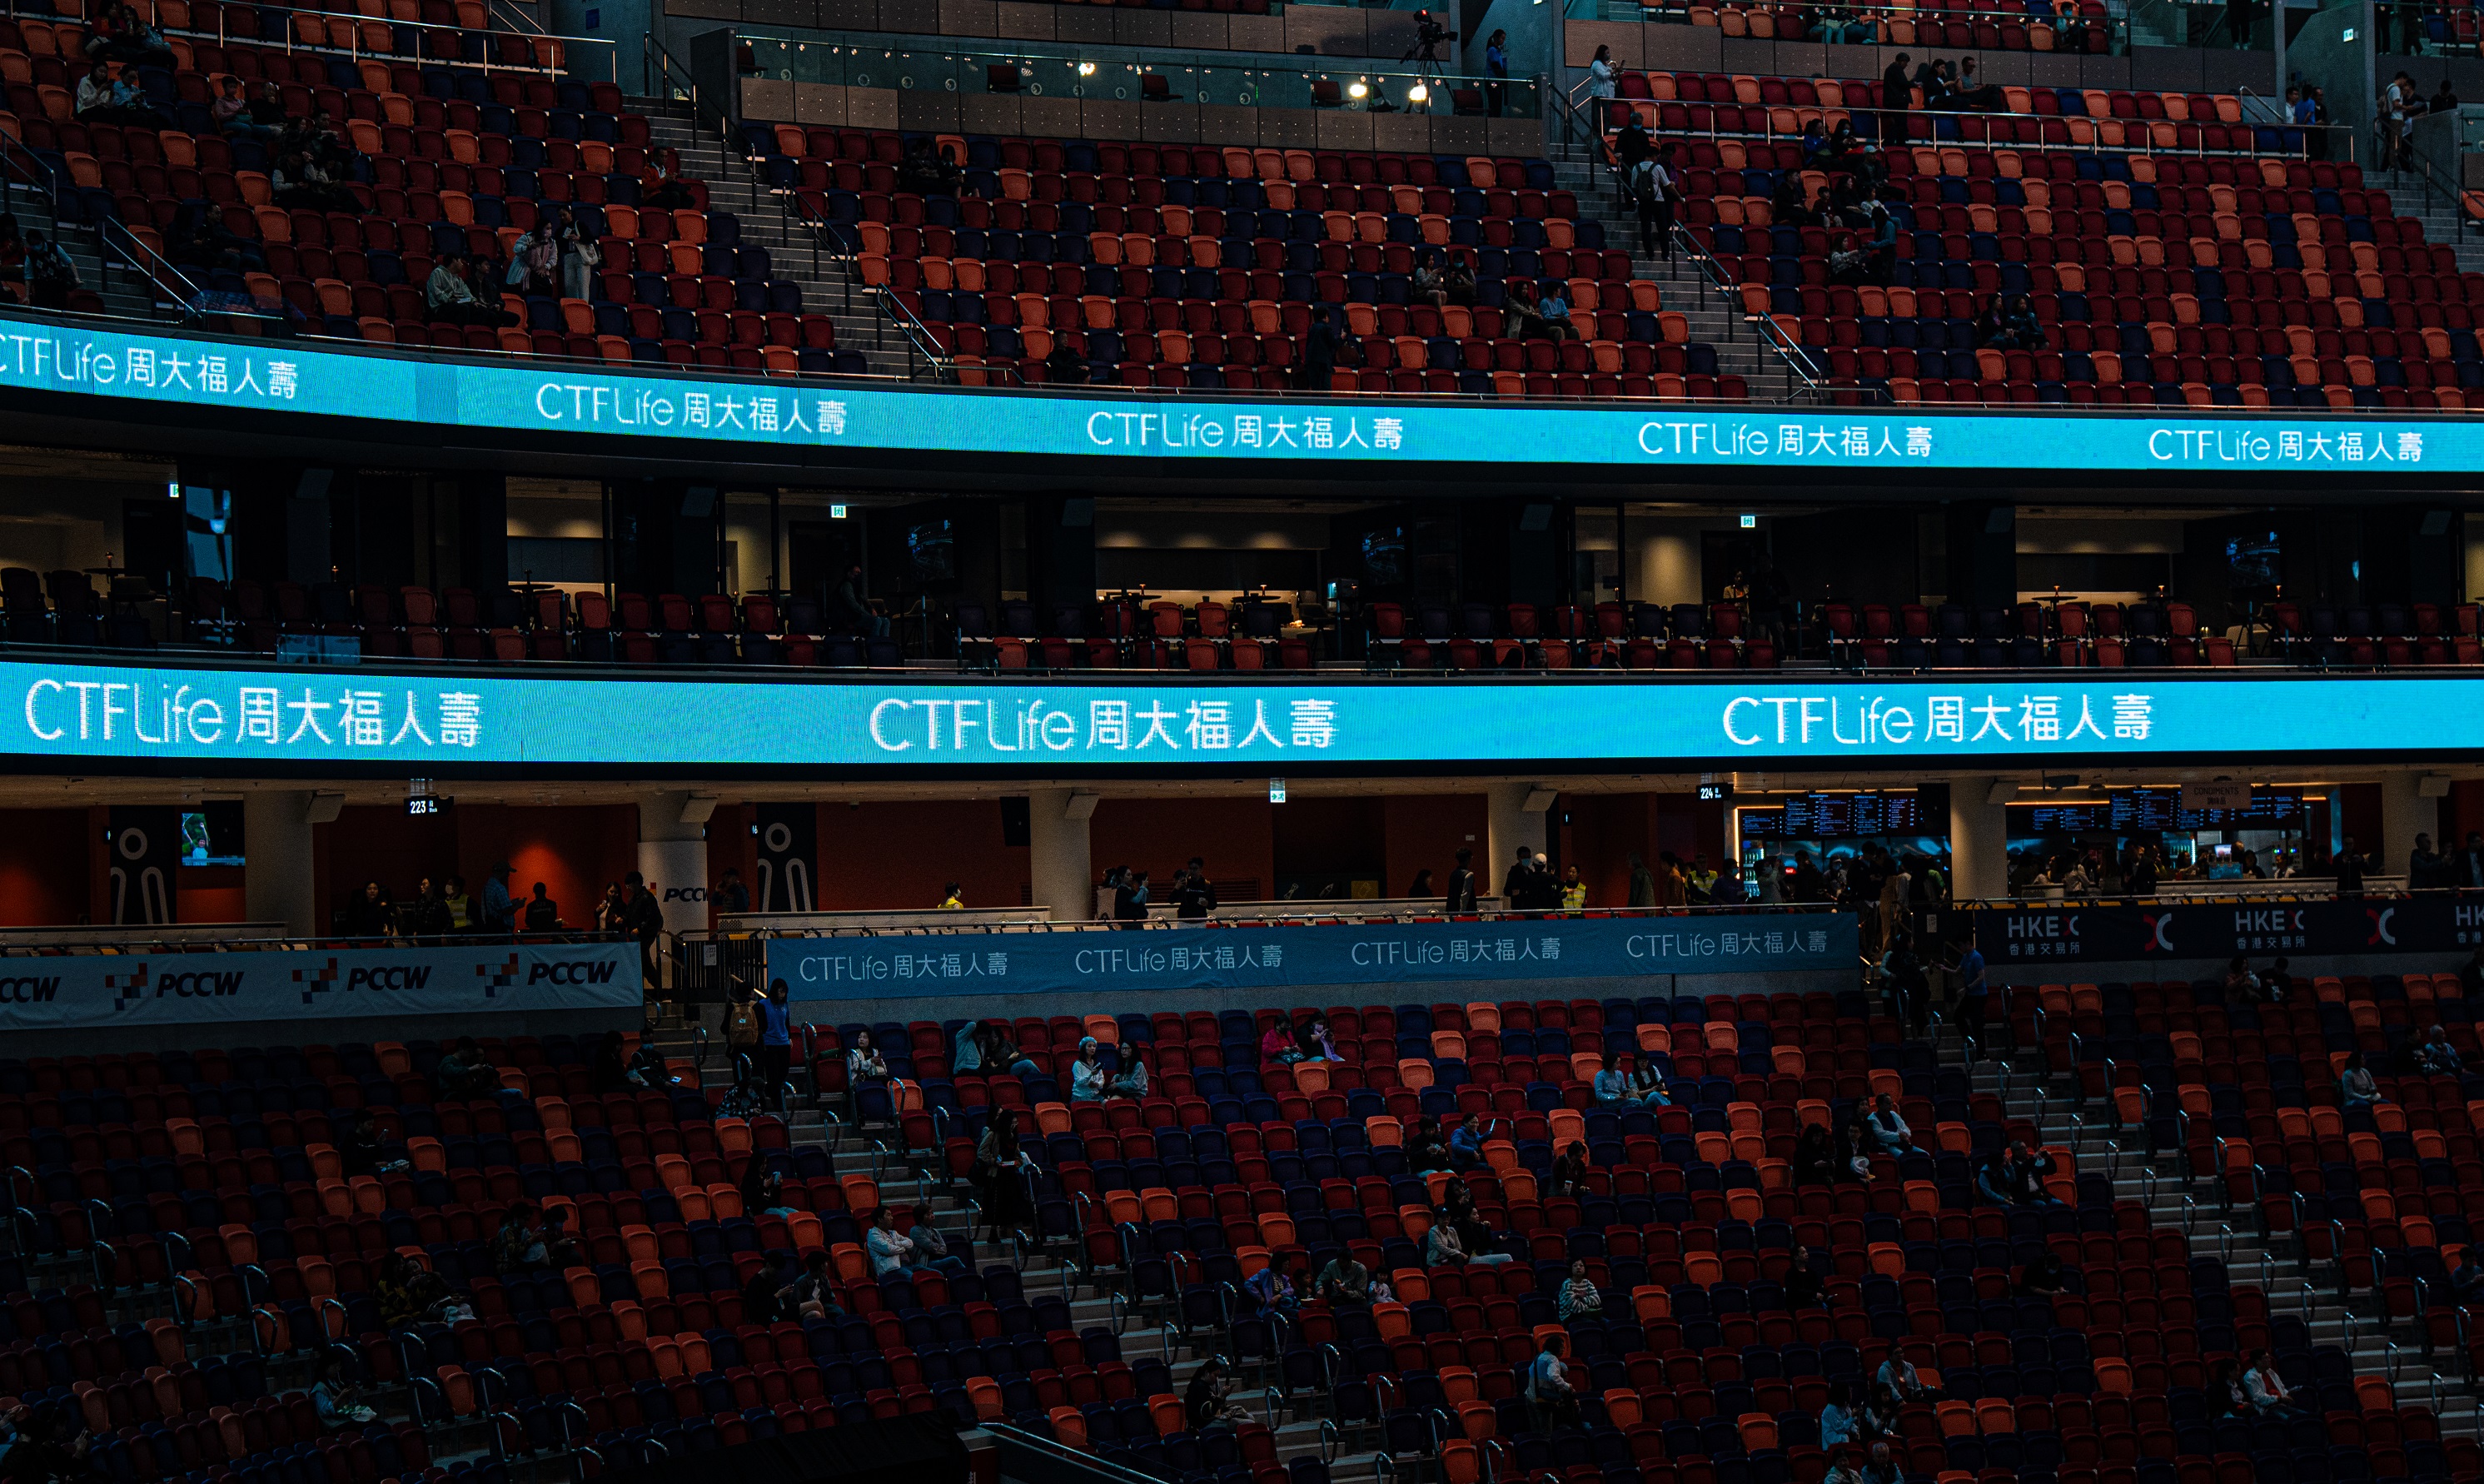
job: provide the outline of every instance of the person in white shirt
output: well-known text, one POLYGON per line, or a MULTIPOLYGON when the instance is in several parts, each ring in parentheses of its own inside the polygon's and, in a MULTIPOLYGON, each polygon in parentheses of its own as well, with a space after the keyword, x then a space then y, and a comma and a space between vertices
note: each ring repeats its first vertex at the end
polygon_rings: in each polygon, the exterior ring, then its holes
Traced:
POLYGON ((1873 1112, 1864 1120, 1864 1128, 1879 1149, 1894 1155, 1912 1151, 1911 1130, 1901 1116, 1889 1094, 1883 1093, 1876 1098, 1873 1112))
POLYGON ((916 1243, 894 1228, 894 1207, 883 1204, 875 1214, 872 1226, 866 1235, 866 1245, 875 1278, 924 1265, 918 1256, 916 1243))

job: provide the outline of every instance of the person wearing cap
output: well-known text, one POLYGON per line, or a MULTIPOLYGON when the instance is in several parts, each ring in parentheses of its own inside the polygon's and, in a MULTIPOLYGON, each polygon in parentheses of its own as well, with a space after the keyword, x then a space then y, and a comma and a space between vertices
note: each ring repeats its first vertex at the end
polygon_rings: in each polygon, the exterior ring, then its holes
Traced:
POLYGON ((516 931, 519 905, 509 893, 508 880, 513 869, 505 858, 492 866, 482 892, 480 931, 486 933, 512 933, 516 931))
POLYGON ((1070 1101, 1100 1101, 1105 1093, 1107 1075, 1101 1064, 1098 1043, 1095 1038, 1088 1037, 1080 1040, 1071 1071, 1070 1101))

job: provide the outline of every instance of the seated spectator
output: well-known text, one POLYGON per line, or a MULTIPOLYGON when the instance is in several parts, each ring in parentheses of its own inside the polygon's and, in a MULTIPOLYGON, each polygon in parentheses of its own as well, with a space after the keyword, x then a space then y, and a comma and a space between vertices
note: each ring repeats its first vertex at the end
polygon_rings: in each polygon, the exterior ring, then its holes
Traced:
POLYGON ((1832 1185, 1847 1174, 1835 1155, 1829 1129, 1816 1122, 1806 1126, 1798 1138, 1792 1159, 1792 1171, 1796 1188, 1832 1185))
POLYGON ((789 1320, 791 1316, 779 1308, 778 1295, 794 1277, 790 1254, 780 1249, 771 1249, 761 1255, 760 1266, 753 1270, 742 1292, 742 1323, 764 1325, 789 1320))
POLYGON ((926 1204, 918 1203, 910 1208, 908 1228, 905 1234, 923 1264, 936 1268, 954 1277, 965 1274, 970 1266, 964 1255, 951 1253, 949 1240, 933 1223, 932 1208, 926 1204))
POLYGON ((1516 1260, 1507 1254, 1498 1252, 1472 1254, 1468 1251, 1457 1229, 1457 1223, 1443 1216, 1437 1216, 1426 1233, 1423 1251, 1425 1267, 1461 1267, 1472 1265, 1498 1266, 1516 1260))
POLYGON ((2045 349, 2048 342, 2029 297, 2024 294, 2013 294, 2006 301, 2003 312, 2003 326, 2012 338, 2013 348, 2032 352, 2045 349))
POLYGON ((435 322, 489 327, 504 327, 516 324, 517 316, 497 306, 479 301, 466 278, 467 259, 463 254, 450 253, 437 263, 425 285, 425 301, 428 317, 435 322))
POLYGON ((836 1298, 836 1285, 831 1273, 831 1259, 825 1250, 814 1250, 806 1256, 804 1274, 778 1293, 778 1311, 801 1319, 823 1318, 841 1319, 846 1316, 836 1298))
POLYGON ((876 1278, 930 1265, 907 1235, 895 1228, 895 1206, 883 1203, 875 1212, 865 1237, 865 1246, 870 1259, 872 1275, 876 1278))
POLYGON ((2375 1076, 2365 1066, 2361 1051, 2348 1053, 2340 1071, 2338 1082, 2345 1108, 2370 1107, 2379 1104, 2384 1098, 2375 1076))
POLYGON ((1260 1048, 1263 1064, 1292 1065, 1306 1059, 1292 1033, 1289 1022, 1280 1018, 1271 1023, 1261 1037, 1260 1048))
POLYGON ((2427 1028, 2423 1040, 2415 1051, 2417 1069, 2428 1075, 2456 1075, 2462 1071, 2463 1066, 2459 1053, 2448 1040, 2444 1028, 2437 1024, 2427 1028))
POLYGON ((2244 1373, 2233 1359, 2220 1359, 2212 1368, 2206 1392, 2209 1405, 2223 1407, 2217 1415, 2219 1420, 2229 1418, 2249 1421, 2254 1412, 2244 1382, 2244 1373))
POLYGON ((2050 1297, 2065 1292, 2066 1283, 2065 1271, 2059 1257, 2047 1249, 2033 1255, 2022 1269, 2014 1286, 2016 1294, 2023 1297, 2050 1297))
POLYGON ((1334 1309, 1368 1311, 1373 1302, 1371 1273, 1351 1252, 1341 1251, 1318 1274, 1315 1282, 1316 1297, 1334 1309))
POLYGON ((1900 1401, 1894 1390, 1886 1385, 1875 1383, 1858 1417, 1859 1437, 1868 1444, 1897 1436, 1901 1407, 1900 1401))
POLYGON ((1211 1356, 1202 1363, 1189 1382, 1184 1394, 1185 1417, 1194 1433, 1219 1423, 1229 1426, 1252 1422, 1256 1420, 1231 1395, 1234 1382, 1225 1369, 1226 1363, 1221 1356, 1211 1356))
POLYGON ((1086 384, 1090 378, 1090 364, 1071 344, 1066 335, 1056 338, 1052 348, 1043 361, 1043 379, 1046 384, 1071 386, 1086 384))
POLYGON ((221 80, 219 94, 209 107, 210 120, 221 133, 241 138, 271 138, 278 130, 273 126, 262 126, 253 119, 251 101, 246 94, 242 79, 228 73, 221 80))
POLYGON ((739 1191, 744 1214, 754 1219, 767 1215, 791 1215, 795 1209, 782 1196, 782 1176, 770 1166, 765 1154, 756 1153, 743 1161, 743 1170, 739 1191))
POLYGON ((987 1073, 1006 1072, 1022 1078, 1040 1075, 1042 1070, 1036 1062, 1022 1053, 1001 1022, 991 1021, 983 1025, 981 1063, 987 1073))
POLYGON ((625 1039, 620 1031, 610 1031, 603 1037, 590 1063, 590 1081, 593 1092, 599 1094, 626 1092, 632 1087, 629 1077, 629 1062, 625 1039))
POLYGON ((1419 1174, 1437 1171, 1447 1171, 1453 1168, 1448 1150, 1439 1128, 1438 1120, 1428 1114, 1418 1118, 1415 1132, 1404 1144, 1409 1172, 1419 1174))
POLYGON ((297 149, 279 160, 269 173, 270 185, 277 204, 288 207, 329 212, 359 213, 361 202, 350 190, 336 182, 330 172, 308 151, 297 149))
POLYGON ((1801 178, 1797 173, 1789 171, 1780 173, 1771 194, 1770 218, 1773 225, 1798 227, 1819 225, 1816 216, 1809 210, 1801 178))
POLYGON ((2006 111, 2007 106, 2007 91, 1998 85, 1984 85, 1979 76, 1977 58, 1966 56, 1960 59, 1955 92, 1955 106, 1962 110, 1996 112, 2006 111))
POLYGON ((1493 1137, 1493 1119, 1467 1119, 1448 1138, 1448 1169, 1455 1171, 1472 1171, 1483 1168, 1483 1140, 1493 1137))
POLYGON ((1335 1044, 1333 1032, 1324 1013, 1314 1012, 1298 1029, 1296 1034, 1297 1043, 1307 1059, 1339 1064, 1344 1060, 1335 1044))
POLYGON ((1576 1196, 1581 1190, 1581 1184, 1589 1167, 1585 1148, 1582 1143, 1575 1141, 1558 1153, 1552 1164, 1546 1183, 1548 1196, 1576 1196))
POLYGON ((1144 1060, 1135 1047, 1127 1047, 1119 1053, 1126 1058, 1127 1066, 1117 1074, 1107 1078, 1102 1096, 1108 1100, 1117 1096, 1140 1101, 1146 1099, 1150 1092, 1149 1076, 1144 1060))
POLYGON ((1602 1292, 1588 1276, 1586 1262, 1582 1259, 1574 1259, 1570 1266, 1569 1275, 1559 1292, 1557 1307, 1558 1317, 1565 1325, 1577 1319, 1601 1317, 1603 1307, 1602 1292))
POLYGON ((868 1029, 857 1029, 852 1046, 848 1047, 846 1060, 850 1087, 859 1087, 887 1081, 890 1076, 889 1068, 868 1029))
POLYGON ((2271 1352, 2263 1347, 2254 1355, 2252 1364, 2244 1380, 2246 1397, 2255 1417, 2264 1419, 2294 1419, 2308 1415, 2294 1403, 2291 1390, 2279 1374, 2271 1352))
POLYGON ((1558 281, 1549 281, 1537 301, 1537 311, 1542 321, 1544 336, 1555 341, 1580 338, 1578 330, 1571 317, 1571 307, 1566 295, 1566 286, 1558 281))
POLYGON ((1300 1296, 1292 1274, 1286 1270, 1284 1259, 1272 1259, 1250 1276, 1243 1284, 1245 1294, 1256 1304, 1257 1315, 1262 1318, 1291 1318, 1299 1309, 1300 1296))
POLYGON ((110 67, 98 59, 77 85, 73 96, 73 116, 78 121, 90 123, 119 123, 139 121, 124 116, 119 104, 110 67))
POLYGON ((1545 1336, 1540 1353, 1527 1370, 1526 1396, 1542 1418, 1547 1432, 1563 1426, 1576 1431, 1583 1427, 1579 1401, 1570 1380, 1564 1356, 1567 1348, 1567 1336, 1557 1333, 1545 1336))
POLYGON ((1591 1092, 1596 1107, 1615 1110, 1637 1106, 1636 1100, 1630 1095, 1630 1078, 1618 1058, 1595 1073, 1591 1083, 1591 1092))
POLYGON ((640 203, 642 207, 671 210, 695 208, 696 198, 679 175, 678 151, 668 147, 650 150, 640 177, 640 203))
POLYGON ((1863 246, 1851 234, 1839 238, 1839 245, 1830 252, 1827 262, 1831 283, 1857 285, 1875 282, 1876 254, 1863 246))
POLYGON ((1834 1451, 1827 1471, 1822 1477, 1822 1484, 1865 1484, 1864 1476, 1853 1449, 1847 1446, 1841 1446, 1834 1451))
POLYGON ((1474 305, 1476 297, 1476 281, 1472 264, 1464 256, 1452 253, 1449 257, 1444 276, 1445 293, 1448 303, 1471 308, 1474 305))
POLYGON ((434 1075, 435 1089, 442 1102, 490 1098, 500 1090, 500 1072, 480 1052, 474 1040, 469 1037, 458 1039, 439 1062, 434 1075))
POLYGON ((1643 1107, 1651 1110, 1671 1105, 1670 1095, 1663 1076, 1651 1058, 1641 1059, 1625 1054, 1621 1059, 1629 1070, 1631 1095, 1643 1107))
POLYGON ((1874 1377, 1876 1385, 1887 1388, 1903 1402, 1910 1402, 1934 1396, 1936 1389, 1925 1384, 1915 1366, 1901 1351, 1893 1347, 1874 1377))
POLYGON ((531 1202, 522 1201, 510 1204, 491 1243, 491 1256, 495 1271, 502 1276, 540 1270, 549 1266, 549 1254, 543 1230, 535 1226, 536 1208, 531 1202))
POLYGON ((1428 302, 1436 309, 1444 308, 1447 303, 1446 278, 1442 266, 1440 254, 1437 248, 1426 247, 1418 256, 1410 282, 1410 292, 1414 302, 1428 302))
POLYGON ((2055 1206, 2063 1203, 2045 1190, 2043 1180, 2058 1169, 2057 1163, 2049 1152, 2032 1147, 2023 1140, 2013 1140, 2004 1155, 2003 1188, 2009 1203, 2024 1207, 2055 1206))
POLYGON ((1782 1284, 1787 1310, 1797 1313, 1825 1307, 1824 1284, 1814 1264, 1808 1246, 1798 1245, 1792 1252, 1788 1270, 1782 1284))
POLYGON ((1502 307, 1502 315, 1505 333, 1518 339, 1557 338, 1548 331, 1538 301, 1537 291, 1531 281, 1521 279, 1513 284, 1502 307))
POLYGON ((1894 1155, 1915 1152, 1910 1129, 1899 1112, 1891 1095, 1884 1093, 1876 1097, 1873 1111, 1863 1120, 1862 1129, 1876 1150, 1894 1155))
POLYGON ((1080 1040, 1070 1070, 1069 1097, 1072 1102, 1103 1100, 1107 1074, 1101 1061, 1099 1044, 1095 1038, 1086 1037, 1080 1040))
POLYGON ((1996 296, 1986 295, 1973 319, 1972 332, 1975 342, 1980 348, 2011 348, 2010 333, 2003 324, 1996 296))
POLYGON ((1830 1452, 1860 1441, 1860 1419, 1853 1405, 1850 1382, 1839 1380, 1830 1383, 1827 1400, 1819 1418, 1818 1431, 1820 1447, 1830 1452))

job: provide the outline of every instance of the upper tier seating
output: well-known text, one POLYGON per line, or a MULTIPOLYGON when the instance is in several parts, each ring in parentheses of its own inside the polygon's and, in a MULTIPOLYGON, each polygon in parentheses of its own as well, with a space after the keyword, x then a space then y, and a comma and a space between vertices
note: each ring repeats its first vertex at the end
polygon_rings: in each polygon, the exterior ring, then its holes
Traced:
MULTIPOLYGON (((1870 106, 1876 84, 1652 74, 1644 91, 1674 95, 1615 106, 1652 119, 1662 137, 1685 132, 1686 226, 1743 287, 1745 311, 1772 317, 1833 384, 1899 401, 2461 409, 2484 383, 2484 354, 2473 334, 2484 276, 2460 272, 2451 246, 2427 242, 2420 222, 2394 214, 2387 192, 2365 189, 2360 166, 2304 158, 2295 133, 2241 123, 2231 97, 2010 89, 2011 116, 1910 115, 1910 126, 1937 137, 1883 153, 1889 178, 1881 193, 1900 229, 1890 282, 1831 283, 1827 255, 1852 231, 1775 224, 1771 203, 1781 173, 1801 170, 1801 122, 1870 106), (2027 295, 2047 343, 2035 350, 1976 345, 1972 319, 1994 295, 2027 295)), ((1808 200, 1829 177, 1804 173, 1808 200)))
POLYGON ((1063 341, 1085 357, 1090 380, 1129 386, 1289 388, 1313 305, 1338 306, 1363 361, 1336 370, 1329 390, 1555 395, 1742 397, 1742 379, 1719 374, 1714 347, 1689 340, 1687 318, 1664 308, 1655 283, 1634 280, 1630 254, 1606 244, 1601 223, 1582 219, 1545 161, 937 135, 963 168, 957 198, 902 190, 899 172, 909 137, 852 129, 744 124, 743 147, 764 178, 854 251, 862 283, 888 288, 967 368, 1007 365, 1024 382, 1043 381, 1043 359, 1063 341), (1517 283, 1562 284, 1580 337, 1521 339, 1503 312, 1517 283), (1466 260, 1477 278, 1473 305, 1436 308, 1412 293, 1410 278, 1426 248, 1466 260))
MULTIPOLYGON (((382 342, 777 372, 860 372, 860 355, 837 352, 830 319, 803 313, 799 285, 775 276, 766 250, 744 242, 732 214, 708 211, 705 183, 688 180, 688 208, 641 207, 642 174, 669 155, 651 147, 647 120, 625 109, 618 86, 559 77, 558 40, 486 32, 480 4, 440 8, 450 29, 420 29, 407 0, 389 16, 358 23, 269 9, 160 0, 152 7, 176 65, 136 67, 137 81, 169 128, 76 121, 72 89, 84 70, 86 30, 74 20, 0 19, 0 74, 9 95, 4 129, 48 168, 64 221, 119 224, 158 256, 185 213, 205 209, 247 248, 243 267, 187 267, 194 284, 288 311, 316 333, 382 342), (438 257, 453 250, 505 261, 511 242, 554 207, 568 207, 604 253, 591 299, 503 296, 520 324, 508 330, 426 323, 421 288, 438 257), (291 118, 325 113, 357 152, 347 186, 364 208, 357 213, 283 208, 273 202, 264 144, 219 133, 207 112, 225 76, 279 85, 291 118)), ((183 297, 168 274, 157 274, 159 292, 183 297)))

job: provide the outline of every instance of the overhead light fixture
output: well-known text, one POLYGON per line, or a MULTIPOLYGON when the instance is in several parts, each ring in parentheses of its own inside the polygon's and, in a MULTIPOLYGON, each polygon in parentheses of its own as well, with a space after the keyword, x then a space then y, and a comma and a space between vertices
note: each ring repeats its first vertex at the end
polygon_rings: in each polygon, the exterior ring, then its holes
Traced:
POLYGON ((1423 84, 1418 82, 1410 89, 1407 95, 1411 102, 1419 103, 1426 101, 1429 95, 1429 89, 1423 84))
POLYGON ((1349 96, 1358 100, 1365 98, 1368 94, 1369 90, 1365 83, 1359 80, 1349 85, 1347 92, 1349 96))
POLYGON ((1085 77, 1094 75, 1096 69, 1095 64, 1089 62, 1080 62, 1077 68, 1078 75, 1085 77))

